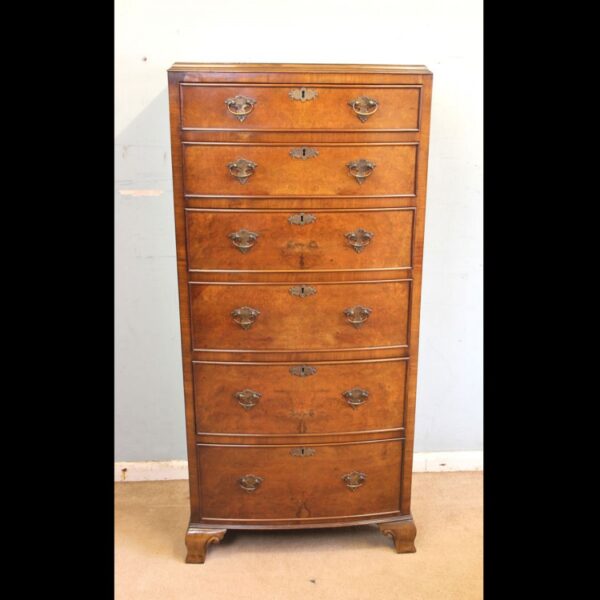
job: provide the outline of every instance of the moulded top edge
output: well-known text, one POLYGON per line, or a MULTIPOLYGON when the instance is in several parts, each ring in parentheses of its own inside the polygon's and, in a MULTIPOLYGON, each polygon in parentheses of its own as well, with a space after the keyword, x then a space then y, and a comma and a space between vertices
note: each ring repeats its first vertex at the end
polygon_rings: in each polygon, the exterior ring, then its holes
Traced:
POLYGON ((422 74, 432 74, 425 65, 386 65, 364 64, 330 64, 310 63, 306 64, 294 63, 193 63, 175 62, 168 71, 173 72, 189 71, 206 72, 299 72, 338 73, 399 73, 422 74))

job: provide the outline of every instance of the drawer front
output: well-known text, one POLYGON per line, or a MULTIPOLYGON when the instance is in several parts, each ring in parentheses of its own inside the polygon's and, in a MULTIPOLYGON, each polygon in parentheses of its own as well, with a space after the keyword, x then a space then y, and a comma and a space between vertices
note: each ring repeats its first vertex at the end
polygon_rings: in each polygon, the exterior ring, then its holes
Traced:
POLYGON ((184 188, 187 195, 234 196, 239 195, 292 196, 313 195, 334 196, 338 195, 359 196, 377 196, 382 195, 415 196, 417 143, 323 144, 307 146, 277 143, 267 144, 254 143, 225 144, 184 142, 184 188), (304 150, 307 158, 293 158, 289 152, 296 152, 301 156, 304 150), (315 151, 319 154, 308 157, 315 151))
POLYGON ((192 339, 194 349, 243 350, 287 350, 291 351, 322 350, 403 346, 407 344, 408 304, 410 281, 378 282, 365 283, 245 284, 190 284, 192 339))
POLYGON ((358 432, 399 428, 403 427, 407 360, 382 362, 364 362, 329 364, 309 364, 311 375, 299 377, 292 373, 302 365, 195 363, 193 367, 196 428, 197 433, 272 434, 316 434, 358 432))
POLYGON ((191 270, 239 270, 246 271, 315 269, 320 270, 355 270, 362 269, 410 267, 414 209, 355 211, 248 211, 242 212, 186 209, 188 265, 191 270))
POLYGON ((182 129, 284 130, 372 130, 419 131, 420 86, 404 86, 377 88, 345 87, 306 87, 302 99, 302 86, 214 86, 183 84, 181 88, 182 129), (317 91, 317 96, 309 100, 311 90, 317 91), (298 101, 290 97, 290 93, 299 95, 298 101))
POLYGON ((313 445, 303 450, 305 455, 292 455, 292 451, 301 454, 301 446, 265 446, 259 447, 198 445, 197 449, 201 502, 203 518, 224 519, 278 519, 321 518, 372 514, 399 511, 402 440, 332 445, 313 445))

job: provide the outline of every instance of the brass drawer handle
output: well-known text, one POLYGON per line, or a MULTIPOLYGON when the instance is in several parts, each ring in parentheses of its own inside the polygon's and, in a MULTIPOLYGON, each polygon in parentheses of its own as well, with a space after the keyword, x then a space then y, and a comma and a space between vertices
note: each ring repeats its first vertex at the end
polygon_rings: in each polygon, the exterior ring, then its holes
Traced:
POLYGON ((263 478, 252 474, 247 474, 239 479, 238 482, 242 489, 248 492, 254 492, 260 485, 263 482, 263 478))
POLYGON ((292 456, 299 457, 313 456, 316 454, 316 450, 313 448, 309 448, 302 447, 298 448, 293 448, 289 451, 292 456))
POLYGON ((349 245, 358 253, 362 252, 363 249, 373 240, 374 234, 363 229, 360 228, 355 231, 346 233, 345 236, 347 240, 349 245))
POLYGON ((242 123, 248 115, 252 112, 257 101, 254 99, 242 95, 238 95, 234 97, 226 99, 225 103, 229 112, 235 116, 242 123))
POLYGON ((290 295, 304 298, 316 294, 317 292, 316 288, 304 284, 295 286, 289 288, 290 295))
POLYGON ((302 87, 290 90, 288 94, 292 100, 298 100, 302 102, 308 101, 312 100, 318 96, 318 92, 314 89, 302 87))
POLYGON ((350 162, 346 164, 347 168, 349 169, 350 175, 354 176, 356 180, 359 184, 363 184, 365 179, 371 175, 376 165, 372 162, 365 159, 359 159, 359 160, 350 162))
POLYGON ((310 376, 316 374, 317 369, 311 366, 303 365, 293 366, 289 368, 289 371, 292 375, 302 377, 310 376))
POLYGON ((253 162, 243 158, 241 158, 233 162, 228 163, 227 167, 228 167, 230 173, 233 177, 237 178, 240 184, 245 184, 249 178, 249 177, 253 175, 258 165, 253 162))
POLYGON ((298 213, 288 217, 288 223, 296 225, 301 225, 301 226, 313 223, 317 220, 316 216, 310 214, 302 213, 298 213))
POLYGON ((239 230, 239 231, 228 234, 228 236, 231 240, 233 245, 242 253, 246 253, 253 247, 257 240, 260 234, 244 229, 239 230))
POLYGON ((247 410, 254 407, 258 402, 262 396, 262 394, 253 390, 247 388, 243 390, 235 393, 234 397, 243 408, 247 410))
POLYGON ((357 387, 348 390, 343 392, 342 395, 346 400, 347 404, 354 409, 359 406, 365 403, 369 396, 369 392, 367 390, 357 387))
POLYGON ((352 107, 358 118, 362 122, 367 121, 369 117, 375 113, 378 109, 379 104, 377 100, 364 96, 360 96, 355 99, 348 102, 348 105, 352 107))
POLYGON ((348 322, 356 328, 361 327, 367 320, 372 312, 372 309, 365 307, 359 305, 354 307, 347 308, 344 310, 344 314, 348 322))
POLYGON ((249 329, 255 322, 260 314, 259 310, 244 306, 234 310, 231 313, 233 320, 238 324, 245 330, 249 329))
POLYGON ((354 471, 343 476, 342 477, 344 484, 352 491, 363 485, 367 477, 366 473, 354 471))

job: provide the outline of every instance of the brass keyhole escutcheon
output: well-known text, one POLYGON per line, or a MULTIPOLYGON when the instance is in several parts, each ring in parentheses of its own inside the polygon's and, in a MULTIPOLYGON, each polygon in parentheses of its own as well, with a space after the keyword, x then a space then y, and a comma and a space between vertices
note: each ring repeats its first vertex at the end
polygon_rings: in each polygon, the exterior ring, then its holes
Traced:
POLYGON ((316 450, 313 448, 300 447, 302 448, 292 448, 289 453, 293 456, 300 457, 314 456, 316 454, 316 450))
POLYGON ((291 224, 304 226, 303 225, 314 223, 316 221, 316 217, 313 214, 299 213, 289 216, 287 221, 291 224))
POLYGON ((291 287, 289 291, 291 295, 303 298, 316 294, 317 292, 316 288, 305 284, 300 285, 291 287))
POLYGON ((289 367, 289 371, 292 375, 302 377, 310 376, 316 374, 317 370, 316 368, 311 366, 305 365, 300 365, 296 366, 289 367))

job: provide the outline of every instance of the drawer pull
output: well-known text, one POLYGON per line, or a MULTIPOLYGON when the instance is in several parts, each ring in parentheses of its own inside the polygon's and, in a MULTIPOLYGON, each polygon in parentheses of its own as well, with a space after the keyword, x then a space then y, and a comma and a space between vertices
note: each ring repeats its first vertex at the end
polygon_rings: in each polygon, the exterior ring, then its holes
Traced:
POLYGON ((242 123, 248 115, 252 112, 256 103, 256 100, 242 95, 238 95, 224 101, 229 112, 235 116, 242 123))
POLYGON ((260 485, 263 481, 263 478, 256 476, 252 474, 247 474, 239 479, 238 482, 242 489, 248 492, 254 492, 260 485))
POLYGON ((262 396, 262 394, 248 388, 234 394, 234 397, 243 408, 248 410, 256 405, 262 396))
POLYGON ((376 165, 372 162, 365 159, 359 159, 359 160, 350 162, 346 164, 346 165, 349 170, 350 175, 354 176, 356 180, 359 184, 363 184, 365 179, 371 175, 376 165))
POLYGON ((362 252, 363 249, 373 240, 374 234, 363 229, 360 228, 355 231, 346 233, 345 236, 347 240, 349 245, 358 253, 362 252))
POLYGON ((245 330, 249 329, 255 322, 260 314, 259 310, 244 306, 234 310, 231 313, 233 320, 238 324, 245 330))
POLYGON ((344 484, 352 491, 363 485, 367 477, 366 473, 354 471, 343 476, 342 477, 344 484))
POLYGON ((253 162, 243 158, 237 160, 228 164, 227 166, 231 175, 236 178, 237 178, 240 184, 245 184, 249 178, 249 177, 253 175, 258 165, 253 162))
POLYGON ((292 158, 306 160, 310 158, 318 156, 319 152, 315 148, 305 147, 300 147, 296 148, 292 148, 289 153, 292 158))
POLYGON ((302 377, 310 376, 316 374, 317 369, 311 366, 303 365, 296 366, 290 367, 289 371, 292 375, 302 377))
POLYGON ((379 104, 377 100, 364 96, 360 96, 355 99, 348 102, 348 105, 351 106, 360 121, 364 122, 368 120, 369 116, 373 115, 378 109, 379 104))
POLYGON ((303 213, 298 213, 300 214, 295 214, 288 217, 288 223, 296 225, 304 225, 313 223, 317 220, 315 215, 303 213))
POLYGON ((289 288, 290 295, 304 298, 316 294, 317 292, 316 288, 304 284, 302 285, 294 286, 289 288))
POLYGON ((302 87, 290 90, 288 94, 292 100, 298 100, 302 102, 308 101, 312 100, 318 96, 318 92, 314 89, 302 87))
POLYGON ((365 403, 369 396, 369 392, 367 390, 357 387, 348 390, 343 392, 342 395, 346 400, 347 404, 354 409, 359 406, 365 403))
POLYGON ((313 448, 306 448, 303 447, 299 448, 292 448, 289 453, 293 456, 298 457, 313 456, 316 454, 316 450, 313 448))
POLYGON ((372 312, 372 309, 365 307, 359 305, 354 307, 347 308, 344 310, 344 314, 348 322, 356 328, 361 327, 367 320, 372 312))
POLYGON ((244 229, 239 230, 239 231, 228 234, 228 236, 231 240, 233 245, 242 253, 246 253, 253 247, 257 240, 260 234, 244 229))

